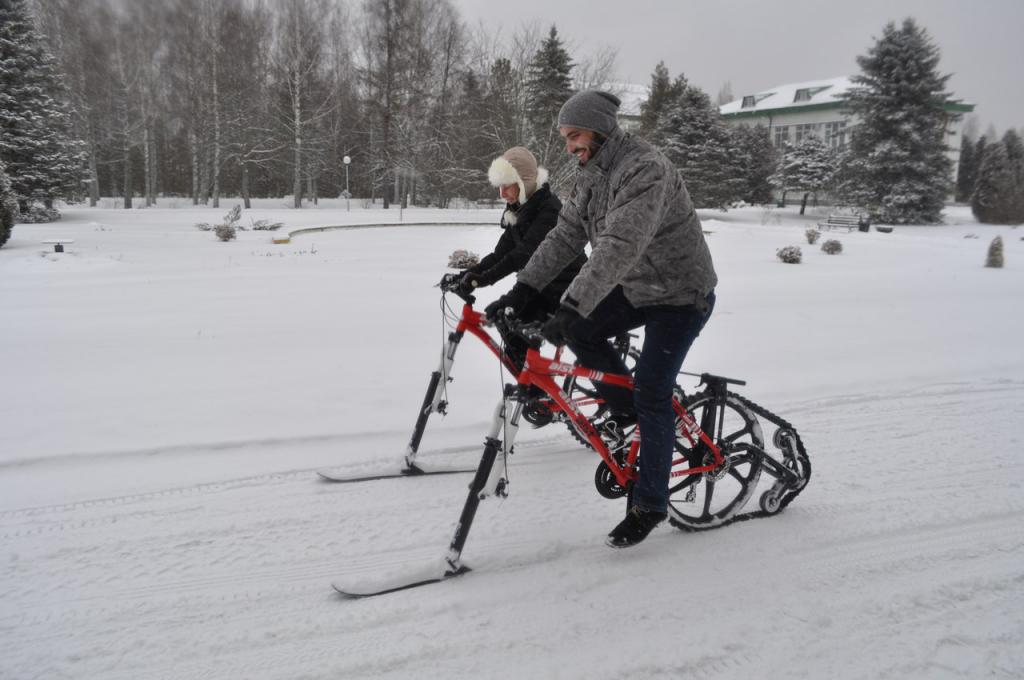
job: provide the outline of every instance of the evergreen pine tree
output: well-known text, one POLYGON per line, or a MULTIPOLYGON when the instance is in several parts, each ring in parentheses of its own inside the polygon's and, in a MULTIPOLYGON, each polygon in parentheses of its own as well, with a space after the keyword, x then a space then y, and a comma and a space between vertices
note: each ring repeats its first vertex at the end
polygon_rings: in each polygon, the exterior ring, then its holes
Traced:
POLYGON ((14 218, 16 206, 11 190, 10 181, 6 174, 4 164, 0 160, 0 248, 4 245, 10 237, 14 222, 14 218))
POLYGON ((552 26, 548 35, 544 40, 528 66, 526 84, 526 91, 528 102, 528 117, 531 135, 530 147, 540 165, 553 169, 561 160, 562 142, 557 130, 557 115, 563 103, 572 95, 571 71, 574 65, 557 32, 556 26, 552 26))
POLYGON ((977 141, 974 146, 973 159, 973 176, 971 182, 971 194, 966 198, 970 202, 976 187, 977 181, 987 150, 989 137, 983 135, 977 141))
POLYGON ((984 159, 979 169, 974 192, 971 199, 972 212, 979 222, 998 224, 1006 224, 1013 223, 1012 202, 1015 187, 1013 174, 1004 144, 997 141, 987 145, 984 159))
POLYGON ((522 145, 524 141, 521 121, 517 115, 517 99, 516 74, 510 61, 505 58, 497 58, 491 66, 484 101, 487 121, 486 132, 491 139, 491 150, 500 153, 513 146, 522 145))
POLYGON ((969 137, 963 136, 961 142, 961 146, 958 164, 955 200, 959 202, 969 201, 972 194, 977 173, 975 144, 969 137))
POLYGON ((1015 224, 1024 222, 1024 143, 1015 129, 1011 128, 1004 134, 1003 143, 1007 157, 1007 161, 1012 180, 1012 189, 1008 207, 1008 216, 1011 222, 1015 224))
POLYGON ((924 30, 908 17, 898 29, 892 21, 884 28, 882 36, 865 56, 857 57, 862 73, 853 77, 854 87, 850 91, 847 101, 850 111, 859 118, 850 142, 841 193, 852 202, 868 211, 875 221, 898 224, 935 223, 940 221, 944 200, 950 189, 950 162, 947 157, 945 143, 947 119, 943 106, 949 95, 944 89, 949 76, 938 74, 939 50, 924 30))
POLYGON ((0 161, 4 162, 15 195, 24 211, 30 201, 39 200, 47 203, 56 198, 75 199, 81 196, 84 158, 80 143, 72 139, 70 115, 65 104, 66 92, 53 58, 47 49, 42 36, 34 27, 27 0, 1 0, 0 5, 0 161))
POLYGON ((737 176, 744 178, 745 186, 741 195, 742 200, 754 204, 769 204, 773 198, 773 190, 772 177, 776 171, 779 163, 779 156, 772 142, 767 128, 761 125, 751 127, 739 126, 730 130, 736 152, 733 165, 737 176))
POLYGON ((808 196, 828 188, 836 174, 835 158, 831 150, 819 137, 811 135, 795 145, 786 145, 777 173, 772 178, 774 184, 784 191, 804 191, 800 214, 804 214, 808 196))
POLYGON ((727 209, 729 204, 742 198, 747 182, 736 170, 734 160, 737 155, 731 136, 709 96, 699 88, 689 85, 681 76, 676 79, 682 93, 670 103, 654 134, 668 158, 680 169, 693 203, 696 207, 727 209))
POLYGON ((671 104, 678 99, 686 85, 685 79, 681 76, 673 82, 667 68, 663 62, 659 62, 652 74, 648 97, 641 105, 639 134, 647 138, 654 143, 658 143, 655 136, 661 122, 671 104))

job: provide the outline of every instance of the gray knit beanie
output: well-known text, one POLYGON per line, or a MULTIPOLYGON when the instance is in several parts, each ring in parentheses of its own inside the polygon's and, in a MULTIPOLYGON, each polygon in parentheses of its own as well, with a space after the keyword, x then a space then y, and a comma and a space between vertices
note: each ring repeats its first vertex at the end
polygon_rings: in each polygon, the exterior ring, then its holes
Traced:
POLYGON ((586 90, 578 93, 569 98, 561 107, 558 117, 558 127, 571 127, 589 130, 608 136, 618 127, 617 112, 622 100, 610 93, 596 90, 586 90))

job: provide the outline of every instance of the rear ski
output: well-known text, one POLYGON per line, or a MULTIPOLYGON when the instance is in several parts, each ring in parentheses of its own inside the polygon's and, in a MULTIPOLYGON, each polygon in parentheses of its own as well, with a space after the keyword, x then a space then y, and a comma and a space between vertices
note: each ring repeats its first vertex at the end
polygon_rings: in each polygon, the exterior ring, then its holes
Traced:
POLYGON ((349 483, 401 478, 472 473, 474 468, 465 468, 432 466, 424 467, 416 464, 412 464, 400 469, 375 473, 357 473, 353 474, 342 471, 333 471, 329 469, 316 470, 318 476, 324 481, 334 483, 349 483))

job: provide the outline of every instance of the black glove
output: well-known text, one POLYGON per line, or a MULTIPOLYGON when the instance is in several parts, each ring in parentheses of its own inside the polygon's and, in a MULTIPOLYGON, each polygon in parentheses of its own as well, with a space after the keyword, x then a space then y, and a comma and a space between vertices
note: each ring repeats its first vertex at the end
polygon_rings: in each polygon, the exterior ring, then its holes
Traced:
POLYGON ((566 307, 561 307, 543 325, 541 332, 545 339, 554 345, 558 346, 565 345, 571 336, 570 330, 576 323, 582 319, 581 315, 573 309, 566 307))
POLYGON ((518 281, 509 292, 490 304, 485 309, 485 315, 489 320, 494 321, 497 315, 506 308, 512 308, 512 316, 519 316, 523 310, 539 293, 529 286, 518 281))
POLYGON ((459 281, 458 288, 459 292, 463 295, 470 295, 474 293, 475 289, 489 285, 483 276, 473 271, 466 271, 461 277, 459 281))

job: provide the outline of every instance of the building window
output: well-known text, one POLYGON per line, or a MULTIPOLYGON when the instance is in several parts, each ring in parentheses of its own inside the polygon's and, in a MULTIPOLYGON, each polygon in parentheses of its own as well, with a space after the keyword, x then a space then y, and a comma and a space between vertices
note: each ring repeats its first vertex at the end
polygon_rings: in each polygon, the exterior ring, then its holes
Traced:
POLYGON ((836 122, 830 122, 825 124, 825 135, 824 142, 831 148, 843 148, 846 143, 846 121, 838 121, 836 122))
POLYGON ((752 96, 744 96, 742 101, 741 108, 752 108, 756 105, 756 101, 755 97, 751 95, 752 96))
POLYGON ((774 127, 774 143, 776 147, 781 148, 789 141, 789 126, 782 125, 774 127))
POLYGON ((808 137, 818 135, 818 130, 819 124, 800 124, 795 126, 796 130, 795 144, 799 144, 808 137))
POLYGON ((810 101, 811 97, 810 88, 805 88, 803 89, 799 89, 797 90, 794 98, 794 102, 799 102, 810 101))

